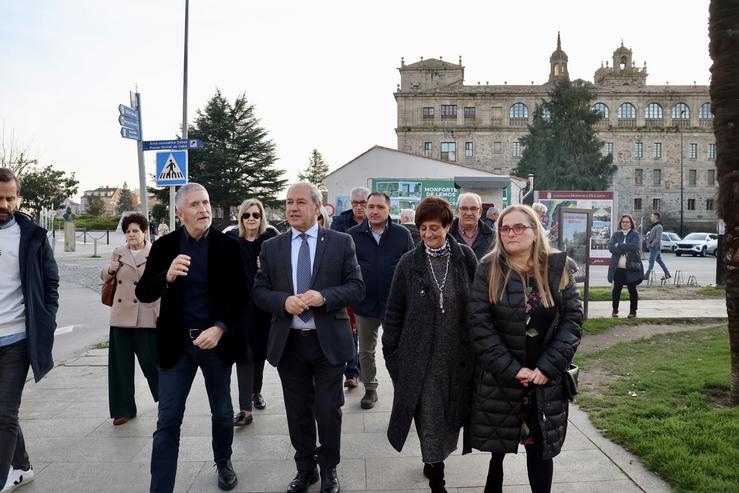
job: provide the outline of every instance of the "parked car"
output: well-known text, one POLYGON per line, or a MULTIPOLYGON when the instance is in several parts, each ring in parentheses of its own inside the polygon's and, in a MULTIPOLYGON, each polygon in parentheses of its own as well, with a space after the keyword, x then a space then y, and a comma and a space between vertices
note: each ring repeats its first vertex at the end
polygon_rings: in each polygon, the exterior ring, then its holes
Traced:
POLYGON ((676 256, 680 256, 684 253, 694 256, 698 255, 703 256, 707 254, 715 255, 717 247, 717 234, 696 232, 697 233, 691 233, 681 240, 677 242, 677 245, 674 251, 676 256))
POLYGON ((674 252, 677 248, 677 244, 681 239, 679 235, 673 232, 663 232, 661 236, 661 251, 670 251, 674 252))

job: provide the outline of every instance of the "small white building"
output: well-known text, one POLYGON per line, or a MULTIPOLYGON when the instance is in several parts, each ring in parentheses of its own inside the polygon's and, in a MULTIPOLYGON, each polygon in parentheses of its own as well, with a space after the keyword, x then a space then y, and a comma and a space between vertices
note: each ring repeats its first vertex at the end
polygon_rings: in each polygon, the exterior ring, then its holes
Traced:
POLYGON ((484 206, 488 207, 494 204, 497 208, 520 202, 521 192, 526 186, 527 180, 517 177, 489 172, 458 164, 416 155, 376 145, 326 176, 323 182, 328 192, 326 207, 332 216, 350 208, 350 192, 353 187, 364 186, 373 191, 385 191, 392 199, 392 216, 396 218, 400 208, 414 208, 425 196, 438 196, 447 199, 454 207, 458 193, 471 192, 478 193, 482 198, 484 206))

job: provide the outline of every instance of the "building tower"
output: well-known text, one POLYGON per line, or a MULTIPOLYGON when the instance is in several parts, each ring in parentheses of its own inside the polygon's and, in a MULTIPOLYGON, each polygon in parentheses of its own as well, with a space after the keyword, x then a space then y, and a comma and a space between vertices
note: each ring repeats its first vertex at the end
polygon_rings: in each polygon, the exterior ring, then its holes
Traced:
POLYGON ((568 56, 561 48, 561 40, 559 31, 558 30, 557 41, 557 45, 556 49, 552 54, 550 58, 550 67, 549 82, 560 79, 569 80, 569 76, 567 66, 568 60, 568 56))

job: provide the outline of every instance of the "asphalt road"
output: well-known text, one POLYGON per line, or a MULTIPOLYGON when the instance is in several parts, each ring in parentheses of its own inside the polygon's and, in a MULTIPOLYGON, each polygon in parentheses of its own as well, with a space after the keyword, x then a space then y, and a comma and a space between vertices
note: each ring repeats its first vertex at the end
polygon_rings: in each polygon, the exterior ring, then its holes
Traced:
MULTIPOLYGON (((684 256, 678 257, 672 253, 662 252, 662 259, 665 263, 670 271, 674 280, 679 270, 682 277, 682 284, 686 284, 691 276, 695 276, 696 283, 701 286, 710 285, 715 285, 716 279, 716 272, 717 260, 714 256, 700 257, 684 256)), ((607 278, 607 266, 591 266, 590 271, 590 286, 605 286, 609 285, 607 278)), ((654 268, 657 273, 658 284, 659 279, 662 275, 662 270, 656 262, 654 268)), ((644 266, 646 271, 648 267, 648 253, 645 253, 643 259, 644 266)))

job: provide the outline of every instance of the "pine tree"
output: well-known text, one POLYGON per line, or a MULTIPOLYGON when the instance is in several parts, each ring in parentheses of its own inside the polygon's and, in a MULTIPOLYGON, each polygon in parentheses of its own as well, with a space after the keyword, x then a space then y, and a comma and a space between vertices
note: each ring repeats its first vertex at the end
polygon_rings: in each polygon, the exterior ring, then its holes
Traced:
POLYGON ((308 164, 305 169, 297 174, 300 181, 307 181, 322 189, 323 185, 323 181, 328 173, 329 168, 320 152, 316 149, 314 149, 311 154, 308 164))
POLYGON ((281 178, 285 171, 274 167, 276 156, 274 143, 269 139, 267 130, 262 127, 254 112, 254 106, 249 104, 244 94, 240 95, 232 105, 221 93, 219 89, 208 102, 203 110, 198 110, 194 125, 189 128, 189 138, 204 140, 203 149, 189 150, 189 181, 200 183, 207 189, 213 206, 220 206, 226 216, 231 206, 238 206, 245 198, 254 197, 259 199, 266 205, 278 205, 277 195, 285 186, 287 181, 281 178))
POLYGON ((591 102, 594 96, 589 83, 578 81, 559 80, 548 94, 549 99, 536 107, 528 135, 522 139, 523 155, 514 174, 523 177, 533 173, 537 190, 606 190, 617 167, 612 164, 612 156, 603 156, 601 152, 603 143, 598 139, 593 126, 603 116, 591 110, 591 102))
POLYGON ((117 209, 117 213, 120 215, 127 211, 133 210, 133 197, 125 181, 121 190, 118 201, 117 209))

